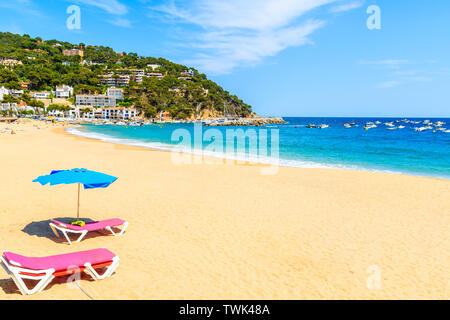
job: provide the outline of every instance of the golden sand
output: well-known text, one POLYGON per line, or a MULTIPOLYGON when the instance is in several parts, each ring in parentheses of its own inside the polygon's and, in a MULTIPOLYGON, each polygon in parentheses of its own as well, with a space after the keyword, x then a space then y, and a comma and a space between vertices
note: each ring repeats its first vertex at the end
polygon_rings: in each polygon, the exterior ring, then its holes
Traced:
MULTIPOLYGON (((170 153, 122 146, 79 138, 55 131, 56 125, 30 121, 25 124, 0 124, 0 250, 31 256, 44 256, 103 247, 110 249, 120 257, 120 264, 112 278, 95 282, 83 276, 79 286, 94 299, 401 299, 448 299, 450 295, 450 181, 401 175, 346 170, 281 168, 276 175, 261 175, 259 165, 196 164, 174 165, 170 153), (119 217, 130 222, 127 232, 120 238, 93 233, 80 243, 70 246, 53 237, 46 221, 58 217, 74 217, 76 213, 77 185, 43 186, 30 181, 57 168, 65 168, 82 167, 114 175, 120 178, 108 188, 81 191, 81 216, 95 220, 119 217), (17 134, 13 135, 3 129, 13 127, 17 134)), ((76 287, 67 287, 64 278, 53 282, 42 293, 23 297, 4 271, 0 268, 0 299, 90 299, 76 287)))

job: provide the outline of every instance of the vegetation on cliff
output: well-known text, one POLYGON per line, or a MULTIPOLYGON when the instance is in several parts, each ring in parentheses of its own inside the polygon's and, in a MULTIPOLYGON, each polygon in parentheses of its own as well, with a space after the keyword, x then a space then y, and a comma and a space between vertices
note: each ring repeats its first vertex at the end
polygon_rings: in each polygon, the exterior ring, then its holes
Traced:
POLYGON ((124 106, 134 106, 147 116, 155 116, 161 112, 169 112, 173 118, 195 118, 211 116, 216 117, 221 116, 225 113, 234 117, 248 117, 252 115, 252 110, 250 106, 218 85, 196 70, 167 60, 163 58, 143 57, 135 53, 118 53, 109 47, 80 44, 76 45, 66 42, 54 40, 43 41, 40 37, 32 38, 27 35, 20 35, 0 32, 0 59, 12 59, 21 62, 13 65, 0 65, 0 87, 4 86, 9 89, 20 89, 24 82, 29 83, 29 91, 54 90, 55 86, 64 84, 73 86, 75 94, 90 92, 105 93, 107 87, 100 84, 100 76, 109 73, 126 73, 133 69, 140 69, 149 72, 157 72, 162 74, 162 78, 154 77, 144 77, 141 84, 131 80, 125 87, 125 99, 119 103, 124 106), (65 49, 83 49, 83 56, 77 55, 69 56, 62 54, 65 49), (189 71, 189 77, 182 77, 185 71, 189 71), (159 65, 156 70, 148 65, 159 65))

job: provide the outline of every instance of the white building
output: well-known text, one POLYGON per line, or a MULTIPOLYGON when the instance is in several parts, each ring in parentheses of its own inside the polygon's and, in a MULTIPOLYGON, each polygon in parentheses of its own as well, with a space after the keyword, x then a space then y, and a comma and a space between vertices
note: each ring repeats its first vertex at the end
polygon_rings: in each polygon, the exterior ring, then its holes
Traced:
POLYGON ((100 84, 102 85, 117 86, 121 86, 128 85, 130 81, 130 75, 116 75, 112 73, 105 75, 98 76, 100 77, 100 84))
POLYGON ((137 115, 137 111, 135 109, 131 109, 123 107, 117 107, 115 108, 104 108, 102 113, 102 117, 103 119, 112 120, 130 120, 134 119, 137 115))
POLYGON ((76 108, 72 109, 67 113, 70 118, 74 118, 87 120, 92 119, 101 119, 102 117, 102 108, 86 107, 74 107, 76 108))
POLYGON ((104 95, 91 94, 88 94, 84 95, 76 95, 76 106, 79 107, 115 107, 116 105, 116 98, 112 96, 104 95))
POLYGON ((108 96, 112 96, 116 98, 116 100, 123 100, 123 89, 121 88, 113 87, 109 87, 111 88, 107 88, 107 94, 108 96))
POLYGON ((137 69, 130 69, 131 72, 133 72, 133 76, 132 77, 134 81, 138 83, 142 83, 143 79, 143 78, 145 75, 145 70, 137 69))
POLYGON ((165 76, 161 73, 152 72, 150 73, 146 73, 146 75, 144 76, 149 77, 155 77, 159 79, 161 79, 165 76))
POLYGON ((72 118, 80 118, 80 108, 73 108, 75 109, 71 109, 68 113, 69 117, 72 118))
POLYGON ((9 95, 10 94, 10 90, 6 89, 3 85, 0 89, 0 102, 2 101, 5 95, 9 95))
POLYGON ((190 77, 194 75, 194 73, 190 70, 185 70, 181 72, 180 75, 186 77, 190 77))
POLYGON ((137 116, 137 111, 134 109, 129 109, 125 108, 124 110, 123 108, 123 118, 129 120, 135 119, 137 116))
POLYGON ((37 100, 42 100, 49 99, 51 92, 47 91, 42 91, 44 92, 33 92, 30 94, 32 98, 36 99, 37 100))
POLYGON ((18 107, 17 103, 0 103, 0 111, 11 111, 16 112, 18 111, 18 107))
POLYGON ((148 64, 147 67, 152 68, 153 71, 161 67, 161 65, 159 64, 148 64))
POLYGON ((10 90, 10 95, 15 96, 13 97, 19 98, 24 92, 24 90, 16 90, 12 89, 14 90, 10 90))
POLYGON ((63 85, 61 86, 57 86, 55 92, 54 90, 54 94, 55 98, 64 98, 66 99, 73 95, 73 87, 67 85, 63 85))

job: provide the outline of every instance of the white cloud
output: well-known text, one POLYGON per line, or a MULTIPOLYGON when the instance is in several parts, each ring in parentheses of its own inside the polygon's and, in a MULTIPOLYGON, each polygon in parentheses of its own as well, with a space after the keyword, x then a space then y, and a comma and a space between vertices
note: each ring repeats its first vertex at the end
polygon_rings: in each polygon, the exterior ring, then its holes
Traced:
POLYGON ((0 3, 0 8, 3 9, 7 9, 16 11, 18 13, 29 15, 37 17, 41 17, 43 16, 42 12, 36 9, 34 4, 29 0, 8 0, 10 1, 5 1, 0 3))
POLYGON ((387 81, 382 83, 377 86, 379 88, 392 88, 397 86, 401 84, 401 82, 400 81, 392 80, 391 81, 387 81))
POLYGON ((422 76, 416 76, 412 77, 402 77, 395 79, 397 80, 392 80, 384 82, 378 85, 377 88, 391 88, 410 83, 425 82, 433 81, 431 80, 433 79, 428 77, 422 76))
POLYGON ((416 70, 406 70, 404 71, 397 71, 393 74, 395 75, 404 76, 411 76, 416 75, 420 72, 416 70))
POLYGON ((343 4, 334 6, 330 8, 330 12, 335 13, 345 12, 351 10, 356 9, 360 7, 364 4, 364 1, 352 1, 354 2, 350 2, 343 4))
POLYGON ((256 30, 264 30, 282 27, 287 25, 300 16, 311 10, 326 4, 331 3, 338 0, 248 0, 244 1, 240 0, 230 0, 226 1, 218 0, 195 0, 191 1, 178 1, 178 7, 173 0, 167 5, 153 8, 161 11, 190 23, 196 24, 205 28, 242 28, 256 30))
POLYGON ((111 14, 118 15, 123 15, 127 13, 128 11, 127 7, 125 5, 121 3, 117 0, 76 0, 76 2, 97 7, 106 11, 107 12, 111 14))
MULTIPOLYGON (((263 58, 275 55, 287 48, 311 43, 309 36, 316 30, 325 24, 325 19, 311 19, 311 14, 314 10, 340 0, 229 0, 225 1, 219 0, 173 0, 163 6, 151 7, 152 12, 162 14, 166 21, 189 24, 191 33, 187 36, 183 33, 183 46, 187 45, 196 51, 192 58, 186 59, 185 63, 192 63, 202 71, 207 71, 215 73, 225 73, 240 65, 252 65, 260 62, 263 58)), ((150 17, 155 18, 154 14, 150 17)))
POLYGON ((378 88, 391 88, 396 87, 402 85, 421 82, 426 82, 433 81, 429 71, 406 69, 405 71, 405 66, 408 67, 422 65, 429 65, 429 62, 422 62, 412 61, 405 59, 387 59, 383 60, 369 61, 362 60, 358 61, 358 64, 365 65, 370 65, 374 68, 384 70, 385 75, 384 76, 390 79, 375 86, 378 88))
POLYGON ((412 77, 404 77, 403 80, 410 82, 427 82, 432 81, 432 78, 424 76, 416 76, 412 77))
POLYGON ((131 22, 130 20, 118 17, 119 18, 117 18, 110 20, 106 20, 111 24, 119 27, 130 28, 132 27, 131 22))
POLYGON ((379 66, 387 68, 398 68, 402 65, 408 64, 411 63, 407 60, 403 59, 386 59, 388 60, 369 61, 365 61, 363 60, 358 62, 359 64, 363 64, 370 65, 379 66))
POLYGON ((288 47, 302 45, 309 42, 308 35, 324 24, 320 21, 309 21, 299 26, 288 27, 275 30, 248 32, 214 32, 206 33, 201 41, 192 45, 192 46, 206 51, 206 54, 199 54, 196 58, 185 61, 187 63, 197 65, 202 69, 218 73, 226 73, 237 66, 244 63, 248 65, 252 65, 258 63, 262 58, 275 55, 288 47))

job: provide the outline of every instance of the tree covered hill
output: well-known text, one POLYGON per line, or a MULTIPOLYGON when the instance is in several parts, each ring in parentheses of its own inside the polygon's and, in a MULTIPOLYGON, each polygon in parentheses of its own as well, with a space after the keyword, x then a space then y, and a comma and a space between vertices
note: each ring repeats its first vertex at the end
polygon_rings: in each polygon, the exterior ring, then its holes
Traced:
POLYGON ((21 83, 29 82, 29 89, 34 91, 47 90, 54 90, 55 86, 65 84, 74 87, 75 94, 90 92, 105 93, 107 86, 101 85, 101 75, 130 73, 131 69, 140 69, 146 72, 154 72, 161 73, 163 77, 144 77, 142 83, 131 81, 124 86, 125 98, 120 104, 124 106, 134 106, 147 116, 155 116, 162 111, 167 111, 175 118, 221 117, 225 113, 236 117, 249 117, 253 116, 251 107, 236 96, 231 94, 196 70, 167 60, 163 58, 143 57, 135 53, 119 53, 108 47, 79 44, 75 45, 70 43, 54 40, 45 41, 38 37, 33 39, 28 35, 20 35, 0 32, 0 59, 12 59, 22 62, 11 65, 0 65, 0 87, 4 86, 9 89, 21 89, 21 83), (68 56, 63 54, 64 49, 83 49, 83 56, 78 55, 68 56), (160 65, 156 70, 148 65, 160 65), (189 71, 189 77, 183 77, 185 71, 189 71))

